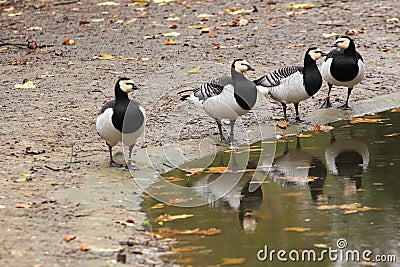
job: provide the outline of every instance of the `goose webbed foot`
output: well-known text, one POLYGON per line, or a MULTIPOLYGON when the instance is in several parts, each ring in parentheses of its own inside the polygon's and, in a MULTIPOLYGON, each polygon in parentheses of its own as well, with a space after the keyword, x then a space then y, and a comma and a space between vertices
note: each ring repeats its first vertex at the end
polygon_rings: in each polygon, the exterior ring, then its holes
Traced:
POLYGON ((330 101, 330 97, 326 97, 324 102, 321 106, 320 108, 322 109, 323 108, 328 108, 332 107, 332 105, 330 101))
POLYGON ((347 104, 349 103, 345 103, 344 105, 338 107, 339 109, 346 110, 352 110, 352 108, 347 104))
POLYGON ((295 120, 296 123, 301 123, 306 121, 302 119, 299 118, 301 117, 296 117, 295 120))
POLYGON ((126 168, 130 170, 139 170, 139 168, 134 164, 130 161, 128 161, 126 165, 126 168))
POLYGON ((117 163, 113 160, 110 160, 109 166, 112 167, 114 167, 119 168, 124 167, 124 165, 122 164, 117 163))

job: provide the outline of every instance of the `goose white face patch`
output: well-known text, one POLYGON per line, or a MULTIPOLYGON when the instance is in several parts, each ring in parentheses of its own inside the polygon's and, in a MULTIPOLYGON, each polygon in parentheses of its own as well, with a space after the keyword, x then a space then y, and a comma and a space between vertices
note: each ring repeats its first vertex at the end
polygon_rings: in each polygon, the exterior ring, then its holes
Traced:
POLYGON ((337 46, 342 49, 347 49, 350 45, 350 40, 346 38, 338 38, 336 41, 337 46))
POLYGON ((131 80, 121 80, 119 83, 119 85, 122 91, 127 92, 125 93, 129 93, 133 91, 134 82, 131 80))
POLYGON ((235 70, 239 72, 243 73, 247 71, 248 71, 248 66, 250 66, 250 64, 245 60, 241 60, 236 62, 235 63, 235 70))
POLYGON ((323 52, 321 51, 323 50, 317 49, 313 49, 315 50, 311 50, 308 52, 311 58, 316 61, 317 60, 320 58, 321 58, 323 52))

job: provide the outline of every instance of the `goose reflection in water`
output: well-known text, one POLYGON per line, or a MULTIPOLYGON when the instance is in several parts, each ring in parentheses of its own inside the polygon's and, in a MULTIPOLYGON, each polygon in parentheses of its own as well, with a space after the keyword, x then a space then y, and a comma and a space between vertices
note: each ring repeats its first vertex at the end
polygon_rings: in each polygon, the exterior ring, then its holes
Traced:
MULTIPOLYGON (((230 163, 226 172, 222 173, 209 173, 202 179, 198 183, 198 185, 208 185, 206 186, 202 186, 202 192, 197 192, 208 198, 208 202, 217 208, 223 211, 230 211, 234 210, 239 212, 239 221, 242 228, 245 232, 251 232, 255 231, 259 220, 257 216, 256 211, 261 205, 263 198, 263 194, 261 186, 257 187, 258 188, 250 193, 249 187, 252 179, 255 174, 253 171, 246 171, 247 165, 247 159, 241 159, 242 153, 238 153, 231 151, 230 154, 230 163), (235 181, 234 185, 231 181, 235 181)), ((223 156, 221 159, 221 167, 223 164, 223 156)))
POLYGON ((291 188, 302 189, 309 188, 310 190, 312 200, 317 203, 325 202, 326 198, 323 193, 323 187, 327 174, 326 166, 324 164, 319 158, 307 152, 302 151, 301 148, 300 138, 296 136, 296 149, 291 151, 289 148, 288 142, 285 142, 285 147, 282 154, 275 156, 272 168, 268 175, 273 181, 278 183, 285 187, 291 188))
POLYGON ((345 194, 350 194, 361 188, 362 182, 362 177, 368 166, 369 162, 369 153, 367 143, 353 137, 351 131, 349 139, 340 141, 337 141, 333 133, 331 131, 331 137, 330 146, 326 147, 325 152, 325 157, 326 163, 330 171, 338 178, 345 178, 344 185, 344 190, 345 194))

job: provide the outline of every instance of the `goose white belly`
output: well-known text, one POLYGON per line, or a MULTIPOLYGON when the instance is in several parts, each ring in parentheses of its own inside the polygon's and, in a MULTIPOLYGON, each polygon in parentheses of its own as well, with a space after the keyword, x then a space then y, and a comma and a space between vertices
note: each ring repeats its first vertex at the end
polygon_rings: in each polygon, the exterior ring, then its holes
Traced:
POLYGON ((120 131, 115 128, 112 122, 113 109, 111 108, 107 108, 103 113, 98 116, 96 123, 96 128, 99 135, 112 147, 122 140, 122 135, 120 131))
POLYGON ((234 120, 239 116, 246 114, 249 111, 243 109, 238 105, 234 96, 234 89, 232 85, 228 85, 224 87, 224 88, 221 94, 211 97, 207 99, 203 102, 203 108, 208 115, 213 118, 226 119, 234 120))
POLYGON ((300 72, 296 72, 288 77, 281 80, 279 85, 274 87, 266 88, 267 90, 260 88, 262 86, 258 86, 259 91, 265 95, 268 95, 277 101, 286 103, 287 104, 294 103, 298 103, 310 97, 305 89, 303 80, 303 76, 300 72))
POLYGON ((339 81, 334 78, 331 74, 330 72, 331 66, 333 60, 334 59, 330 58, 329 59, 322 63, 322 76, 325 81, 333 85, 340 86, 344 86, 349 88, 353 88, 356 84, 360 83, 364 78, 365 72, 365 65, 362 60, 358 60, 358 66, 359 70, 357 75, 353 80, 349 81, 339 81))

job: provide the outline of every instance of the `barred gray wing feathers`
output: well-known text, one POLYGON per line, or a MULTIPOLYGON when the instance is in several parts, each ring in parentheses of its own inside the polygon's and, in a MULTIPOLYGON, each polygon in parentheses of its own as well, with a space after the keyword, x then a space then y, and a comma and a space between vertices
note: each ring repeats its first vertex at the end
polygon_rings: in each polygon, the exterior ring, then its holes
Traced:
POLYGON ((303 67, 299 66, 290 66, 288 67, 283 67, 276 70, 267 75, 264 76, 254 81, 255 85, 261 85, 265 87, 273 87, 278 86, 281 82, 281 80, 288 77, 293 74, 297 72, 303 73, 303 67))
POLYGON ((199 87, 193 90, 193 92, 194 96, 198 98, 200 100, 205 100, 208 98, 221 94, 221 93, 226 85, 234 83, 231 77, 227 76, 224 77, 217 77, 212 79, 206 83, 203 84, 199 87))

